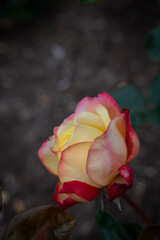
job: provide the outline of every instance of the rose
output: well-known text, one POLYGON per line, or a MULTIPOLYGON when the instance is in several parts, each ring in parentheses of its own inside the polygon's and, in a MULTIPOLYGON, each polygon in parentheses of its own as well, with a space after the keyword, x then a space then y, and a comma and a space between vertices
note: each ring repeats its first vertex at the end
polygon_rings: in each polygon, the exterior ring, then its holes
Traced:
POLYGON ((121 194, 133 184, 133 170, 125 164, 136 157, 139 151, 139 140, 131 125, 129 112, 126 108, 121 112, 113 98, 106 93, 102 93, 93 98, 86 97, 80 101, 76 108, 75 113, 71 115, 58 127, 54 127, 54 135, 44 142, 38 152, 40 160, 50 172, 58 176, 59 180, 56 187, 53 199, 64 209, 65 209, 76 203, 90 201, 96 198, 102 188, 107 188, 109 196, 109 201, 115 198, 121 194))

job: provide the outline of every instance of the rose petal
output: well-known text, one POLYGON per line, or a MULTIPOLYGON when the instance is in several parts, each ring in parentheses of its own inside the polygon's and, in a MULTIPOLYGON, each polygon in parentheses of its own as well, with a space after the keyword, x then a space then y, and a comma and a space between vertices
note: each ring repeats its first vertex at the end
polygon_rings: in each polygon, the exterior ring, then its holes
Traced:
POLYGON ((91 102, 93 98, 89 97, 86 97, 82 99, 77 105, 75 111, 75 113, 84 112, 85 112, 87 108, 89 103, 91 102))
POLYGON ((52 136, 49 141, 45 141, 40 148, 38 152, 38 155, 41 161, 48 170, 52 173, 56 175, 57 175, 57 170, 59 161, 58 158, 58 152, 56 152, 52 151, 52 148, 54 148, 54 143, 55 141, 53 136, 52 136))
POLYGON ((88 153, 89 148, 91 144, 90 142, 81 142, 83 143, 78 143, 71 146, 67 148, 62 152, 61 159, 59 163, 58 170, 58 175, 62 183, 71 181, 75 181, 75 180, 79 181, 84 182, 97 187, 88 177, 87 173, 86 172, 86 164, 88 153))
POLYGON ((55 189, 54 195, 52 199, 53 201, 57 202, 60 207, 64 210, 72 206, 73 205, 77 204, 78 202, 76 201, 66 194, 59 193, 60 190, 62 185, 60 181, 58 181, 58 182, 55 189))
POLYGON ((64 148, 63 147, 67 141, 74 131, 75 125, 74 119, 75 115, 76 114, 73 114, 71 115, 63 121, 63 122, 59 127, 55 127, 54 129, 55 141, 55 149, 56 151, 60 151, 64 148))
POLYGON ((104 132, 106 129, 105 125, 100 117, 95 114, 91 112, 82 112, 78 113, 75 117, 75 122, 79 124, 86 125, 99 129, 104 132))
POLYGON ((60 193, 74 194, 74 195, 78 196, 76 197, 78 198, 74 199, 78 201, 80 197, 87 200, 87 201, 91 201, 96 198, 99 193, 100 189, 83 182, 77 181, 72 181, 68 182, 64 182, 61 188, 60 193))
POLYGON ((87 111, 87 109, 90 103, 92 103, 96 105, 97 103, 103 105, 108 111, 110 118, 112 119, 116 116, 121 113, 119 107, 116 103, 115 101, 109 94, 105 93, 102 93, 97 96, 99 97, 89 98, 91 97, 86 97, 80 101, 76 108, 75 113, 87 111))
POLYGON ((96 139, 95 140, 91 145, 88 156, 87 165, 87 173, 90 179, 96 184, 103 186, 108 185, 117 174, 118 174, 118 170, 122 165, 126 163, 127 151, 127 149, 125 141, 125 126, 124 115, 120 115, 116 117, 111 121, 107 131, 101 136, 96 139))
POLYGON ((126 142, 128 151, 127 158, 127 162, 128 162, 136 157, 138 154, 140 146, 138 137, 137 136, 137 135, 133 129, 131 125, 130 117, 128 109, 123 109, 122 113, 126 114, 125 115, 126 125, 126 142))
POLYGON ((92 141, 103 133, 105 129, 105 127, 101 119, 96 115, 92 113, 83 112, 78 114, 77 115, 73 114, 62 123, 58 129, 56 128, 54 132, 56 136, 55 150, 59 151, 63 151, 66 148, 71 145, 79 142, 92 141), (96 129, 95 125, 96 126, 98 127, 96 129), (103 130, 101 129, 104 128, 103 130))
POLYGON ((107 109, 110 117, 112 119, 116 116, 120 114, 121 112, 119 107, 113 98, 107 93, 100 93, 102 94, 98 94, 98 99, 101 104, 107 109))
POLYGON ((134 184, 133 183, 133 172, 132 168, 127 165, 123 165, 119 170, 120 174, 128 183, 128 185, 134 184))
POLYGON ((123 165, 119 170, 120 174, 115 177, 114 182, 113 184, 108 186, 107 188, 109 196, 109 200, 107 201, 111 201, 122 194, 123 193, 129 188, 132 186, 133 182, 133 172, 132 168, 126 165, 123 165))
POLYGON ((108 115, 108 111, 103 105, 96 103, 98 104, 92 103, 91 102, 88 106, 87 110, 91 112, 95 113, 102 119, 103 123, 105 126, 105 132, 111 120, 109 114, 108 115))
POLYGON ((66 148, 74 144, 84 142, 93 142, 95 139, 96 138, 103 134, 103 133, 104 132, 99 129, 89 126, 85 125, 77 124, 77 125, 74 132, 71 137, 66 143, 66 145, 64 145, 64 148, 66 148))
POLYGON ((107 199, 108 202, 113 200, 125 192, 129 187, 128 185, 122 184, 114 184, 112 185, 107 188, 109 197, 108 201, 107 199))

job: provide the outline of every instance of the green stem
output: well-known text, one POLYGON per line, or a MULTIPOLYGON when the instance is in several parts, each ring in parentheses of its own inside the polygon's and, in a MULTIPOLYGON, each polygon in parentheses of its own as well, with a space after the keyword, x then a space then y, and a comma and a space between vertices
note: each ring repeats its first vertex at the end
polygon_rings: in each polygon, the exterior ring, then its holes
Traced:
POLYGON ((144 221, 147 225, 152 225, 151 221, 150 220, 147 216, 137 205, 126 193, 124 193, 121 195, 128 204, 135 210, 144 221))

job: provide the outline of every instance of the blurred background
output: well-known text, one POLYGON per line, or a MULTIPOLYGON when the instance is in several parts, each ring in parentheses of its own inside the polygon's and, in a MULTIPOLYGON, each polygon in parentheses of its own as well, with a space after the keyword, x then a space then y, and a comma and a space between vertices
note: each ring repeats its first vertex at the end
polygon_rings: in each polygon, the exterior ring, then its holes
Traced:
MULTIPOLYGON (((157 1, 119 0, 107 0, 92 4, 83 4, 73 0, 42 1, 18 0, 7 0, 1 2, 0 11, 0 129, 1 134, 0 152, 1 156, 0 165, 0 180, 2 185, 3 203, 3 209, 0 216, 0 237, 12 217, 16 214, 26 209, 44 204, 52 203, 52 199, 57 178, 49 173, 43 166, 37 156, 37 152, 43 141, 52 135, 53 127, 58 125, 69 115, 73 112, 78 101, 87 96, 95 96, 101 92, 111 92, 118 86, 130 85, 135 87, 142 92, 147 99, 150 93, 150 85, 160 69, 160 63, 149 60, 144 44, 147 34, 160 20, 160 10, 157 6, 157 1)), ((160 183, 159 178, 160 168, 159 127, 148 122, 144 122, 135 130, 140 138, 141 148, 139 156, 130 164, 134 169, 136 180, 145 186, 135 186, 127 192, 146 213, 155 224, 160 220, 160 183)), ((66 212, 76 218, 76 224, 71 239, 103 239, 95 220, 95 212, 101 207, 97 199, 90 203, 74 206, 66 212)), ((122 211, 120 212, 114 204, 106 204, 106 209, 123 222, 128 221, 143 224, 135 212, 122 201, 122 211)))

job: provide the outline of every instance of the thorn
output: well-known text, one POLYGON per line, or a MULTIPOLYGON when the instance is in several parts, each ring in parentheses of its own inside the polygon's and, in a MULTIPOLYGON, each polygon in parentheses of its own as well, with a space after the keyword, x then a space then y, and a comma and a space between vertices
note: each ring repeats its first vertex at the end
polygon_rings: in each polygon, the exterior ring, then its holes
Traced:
POLYGON ((146 187, 146 185, 137 181, 138 180, 134 179, 133 184, 133 185, 137 185, 141 186, 146 187))
POLYGON ((122 210, 121 205, 120 198, 118 197, 113 200, 113 201, 120 211, 122 210))
POLYGON ((99 194, 98 197, 99 201, 100 201, 102 213, 104 210, 105 201, 104 203, 105 199, 105 198, 103 194, 99 194))

